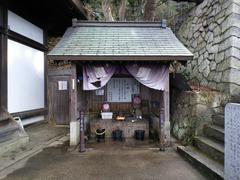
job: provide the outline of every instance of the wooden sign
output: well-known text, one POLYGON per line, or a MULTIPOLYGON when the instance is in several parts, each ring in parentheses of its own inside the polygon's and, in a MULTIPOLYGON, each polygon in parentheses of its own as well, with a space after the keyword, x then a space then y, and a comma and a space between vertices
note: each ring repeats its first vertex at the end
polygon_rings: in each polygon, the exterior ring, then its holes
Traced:
POLYGON ((58 90, 61 90, 59 91, 63 90, 67 90, 68 88, 67 81, 58 81, 58 90))
POLYGON ((107 101, 110 102, 131 102, 132 98, 132 94, 139 94, 140 92, 140 87, 139 82, 138 82, 133 78, 113 78, 108 82, 107 87, 107 101))

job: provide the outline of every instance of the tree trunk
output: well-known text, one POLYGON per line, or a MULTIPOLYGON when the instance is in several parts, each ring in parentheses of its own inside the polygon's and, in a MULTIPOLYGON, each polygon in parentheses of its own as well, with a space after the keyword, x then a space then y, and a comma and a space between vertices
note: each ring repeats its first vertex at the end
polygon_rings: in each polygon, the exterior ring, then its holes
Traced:
POLYGON ((114 21, 111 10, 110 1, 111 0, 102 0, 102 9, 104 16, 105 20, 108 21, 114 21))
POLYGON ((157 0, 147 0, 145 5, 144 16, 144 20, 147 21, 154 21, 155 16, 155 12, 156 8, 157 0))
POLYGON ((125 16, 126 8, 127 0, 121 0, 119 10, 119 19, 120 21, 124 21, 125 20, 125 16))

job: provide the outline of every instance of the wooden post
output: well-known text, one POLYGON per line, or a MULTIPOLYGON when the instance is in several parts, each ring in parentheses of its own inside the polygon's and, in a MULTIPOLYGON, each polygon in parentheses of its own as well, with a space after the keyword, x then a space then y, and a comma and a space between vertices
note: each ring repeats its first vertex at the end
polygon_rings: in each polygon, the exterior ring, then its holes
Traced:
POLYGON ((161 151, 165 151, 165 113, 164 108, 160 107, 160 111, 159 122, 160 133, 158 134, 160 134, 159 139, 159 150, 161 151))
POLYGON ((160 107, 159 124, 160 131, 159 136, 159 141, 160 141, 159 145, 160 151, 164 151, 166 146, 169 146, 170 144, 170 122, 169 115, 170 117, 169 104, 169 75, 168 75, 166 80, 165 87, 164 92, 163 90, 162 97, 161 102, 162 102, 160 107))
POLYGON ((85 141, 84 136, 85 138, 84 131, 84 113, 82 110, 80 113, 80 147, 79 151, 81 152, 85 152, 85 141))
POLYGON ((8 17, 7 2, 6 0, 2 0, 0 4, 0 108, 7 109, 7 43, 8 35, 7 37, 8 25, 8 17))
POLYGON ((165 89, 163 93, 164 109, 164 114, 165 116, 164 121, 165 119, 164 124, 165 140, 165 146, 169 146, 170 144, 170 137, 171 139, 170 134, 170 105, 169 88, 169 74, 168 74, 165 85, 165 89))

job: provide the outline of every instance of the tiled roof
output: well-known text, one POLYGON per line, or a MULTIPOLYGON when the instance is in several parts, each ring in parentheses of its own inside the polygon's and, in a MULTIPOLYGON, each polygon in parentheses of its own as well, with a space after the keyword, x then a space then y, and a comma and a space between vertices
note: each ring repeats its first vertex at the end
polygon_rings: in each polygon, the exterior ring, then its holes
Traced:
POLYGON ((86 23, 80 24, 77 26, 68 28, 60 42, 56 46, 48 55, 52 57, 55 56, 178 56, 191 57, 192 53, 177 39, 173 33, 170 28, 162 28, 159 23, 159 26, 148 24, 141 26, 136 26, 132 25, 128 26, 124 25, 115 26, 114 23, 113 26, 104 26, 104 23, 100 23, 96 26, 86 23))

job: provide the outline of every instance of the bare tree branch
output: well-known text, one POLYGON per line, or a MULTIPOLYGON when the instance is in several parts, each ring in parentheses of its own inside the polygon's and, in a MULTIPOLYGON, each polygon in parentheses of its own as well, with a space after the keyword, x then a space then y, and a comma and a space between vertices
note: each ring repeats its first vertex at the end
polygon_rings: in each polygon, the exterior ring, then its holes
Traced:
POLYGON ((145 5, 144 12, 144 20, 147 21, 154 21, 155 13, 157 2, 157 0, 147 0, 145 5))
POLYGON ((127 0, 121 0, 119 10, 119 19, 120 21, 124 21, 125 19, 126 8, 127 0))
POLYGON ((108 21, 114 21, 114 19, 112 15, 110 3, 110 0, 102 0, 102 9, 104 16, 105 20, 108 21))
POLYGON ((74 6, 77 10, 83 14, 87 20, 94 20, 95 18, 93 15, 92 11, 91 11, 87 8, 85 7, 83 3, 79 0, 70 0, 70 1, 74 6))

